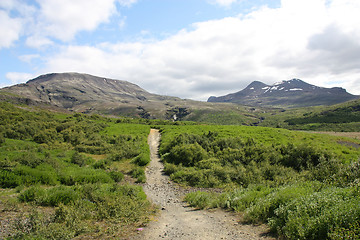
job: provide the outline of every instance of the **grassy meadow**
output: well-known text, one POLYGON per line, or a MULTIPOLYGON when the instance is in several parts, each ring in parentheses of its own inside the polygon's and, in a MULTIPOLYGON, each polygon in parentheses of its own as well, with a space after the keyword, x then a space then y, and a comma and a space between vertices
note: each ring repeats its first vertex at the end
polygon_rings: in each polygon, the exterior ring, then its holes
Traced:
POLYGON ((2 226, 3 230, 1 238, 18 239, 72 239, 77 237, 104 238, 125 237, 137 228, 147 222, 156 209, 149 202, 140 186, 134 184, 146 182, 144 171, 145 166, 149 161, 149 149, 147 143, 147 137, 150 129, 149 125, 128 123, 121 119, 111 119, 96 115, 70 114, 57 114, 35 110, 30 111, 5 103, 0 103, 0 185, 1 189, 0 194, 1 217, 7 224, 2 226))
POLYGON ((222 193, 202 192, 196 192, 188 194, 185 199, 190 205, 201 209, 206 208, 221 208, 228 209, 242 213, 244 222, 251 223, 265 223, 269 225, 272 232, 285 239, 356 239, 360 231, 360 140, 272 128, 237 126, 202 126, 163 126, 160 153, 165 166, 165 172, 170 175, 172 180, 181 184, 197 187, 216 188, 223 189, 222 193))
POLYGON ((320 106, 291 109, 268 109, 259 114, 262 118, 258 125, 269 127, 278 127, 293 130, 322 131, 351 132, 360 132, 360 99, 330 106, 320 106))
MULTIPOLYGON (((110 118, 97 115, 54 113, 27 106, 17 106, 0 101, 0 218, 3 224, 0 237, 6 239, 38 239, 125 238, 147 223, 156 210, 146 198, 141 186, 146 181, 144 169, 150 160, 147 137, 151 128, 159 128, 162 134, 159 152, 165 167, 165 171, 173 181, 186 186, 217 189, 217 191, 197 192, 188 194, 185 199, 190 205, 199 208, 223 208, 241 213, 243 222, 258 224, 263 222, 269 225, 272 232, 282 239, 356 239, 360 232, 360 140, 301 131, 293 131, 280 128, 220 125, 199 124, 194 122, 172 122, 161 120, 110 118)), ((264 115, 262 125, 275 127, 276 123, 290 125, 288 113, 275 114, 269 112, 264 115)), ((291 115, 296 126, 312 124, 302 119, 308 116, 313 122, 321 115, 313 113, 305 116, 302 111, 295 115, 291 115)), ((221 116, 209 114, 208 119, 215 123, 221 123, 221 116)), ((228 114, 229 121, 233 124, 242 119, 233 114, 228 114)), ((355 123, 340 123, 349 126, 355 123)))

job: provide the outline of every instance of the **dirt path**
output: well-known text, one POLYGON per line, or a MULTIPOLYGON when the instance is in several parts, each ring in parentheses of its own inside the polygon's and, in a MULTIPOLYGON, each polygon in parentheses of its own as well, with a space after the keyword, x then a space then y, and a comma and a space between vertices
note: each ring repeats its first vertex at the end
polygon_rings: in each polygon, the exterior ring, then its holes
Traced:
POLYGON ((136 236, 136 239, 187 239, 191 240, 198 239, 243 239, 247 240, 254 239, 274 239, 264 235, 265 227, 255 227, 251 225, 243 225, 238 223, 238 218, 234 213, 230 213, 219 210, 208 211, 202 210, 198 210, 188 207, 186 203, 182 201, 184 192, 179 186, 169 181, 169 177, 162 174, 163 166, 158 156, 158 150, 160 135, 157 130, 152 129, 149 136, 148 141, 150 147, 151 157, 151 162, 146 171, 147 182, 144 186, 144 190, 150 200, 151 200, 160 207, 161 211, 157 218, 153 221, 141 232, 136 236))

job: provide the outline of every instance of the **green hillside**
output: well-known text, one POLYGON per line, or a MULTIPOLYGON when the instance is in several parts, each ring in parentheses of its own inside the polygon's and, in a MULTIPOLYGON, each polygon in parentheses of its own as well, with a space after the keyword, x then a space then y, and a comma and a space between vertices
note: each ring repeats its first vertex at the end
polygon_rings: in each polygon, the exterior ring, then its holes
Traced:
POLYGON ((272 110, 262 115, 264 119, 259 125, 263 126, 287 128, 287 129, 300 130, 325 131, 335 131, 356 132, 360 132, 360 100, 357 100, 331 106, 325 106, 302 108, 287 110, 272 110))
POLYGON ((267 223, 271 227, 271 231, 284 239, 347 239, 347 236, 355 236, 360 233, 360 196, 359 192, 360 170, 360 141, 348 138, 334 137, 328 135, 297 132, 281 129, 240 126, 163 126, 162 131, 162 142, 160 148, 160 152, 165 165, 165 172, 170 175, 171 179, 181 184, 204 188, 219 188, 223 189, 222 193, 208 191, 191 193, 186 196, 186 200, 192 206, 200 208, 218 208, 230 209, 243 214, 243 221, 249 223, 267 223))

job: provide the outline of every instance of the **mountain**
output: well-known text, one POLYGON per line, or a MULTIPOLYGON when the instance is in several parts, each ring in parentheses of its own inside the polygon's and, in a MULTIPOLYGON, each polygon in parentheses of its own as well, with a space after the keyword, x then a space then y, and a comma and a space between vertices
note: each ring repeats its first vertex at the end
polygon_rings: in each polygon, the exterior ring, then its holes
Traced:
POLYGON ((136 85, 126 81, 117 80, 94 76, 86 74, 74 73, 52 73, 50 74, 42 75, 34 79, 30 80, 26 83, 4 88, 3 91, 12 92, 35 101, 47 103, 68 109, 76 109, 85 105, 101 104, 105 103, 111 105, 111 103, 138 103, 149 100, 164 99, 164 97, 150 93, 136 85))
POLYGON ((360 96, 350 95, 345 89, 337 87, 331 88, 324 88, 309 84, 299 79, 290 79, 292 80, 284 81, 272 85, 268 85, 258 81, 254 81, 244 89, 238 92, 218 97, 211 96, 208 100, 208 102, 228 102, 251 106, 282 107, 300 107, 324 105, 331 105, 359 98, 360 96))
POLYGON ((137 117, 149 119, 161 119, 184 120, 199 121, 234 124, 251 124, 258 121, 257 117, 253 115, 253 111, 248 108, 240 107, 235 104, 209 103, 153 94, 130 82, 118 80, 78 73, 52 73, 50 74, 42 75, 23 84, 20 84, 0 89, 0 100, 4 100, 23 104, 54 108, 57 110, 63 110, 86 113, 97 113, 128 117, 137 117))
POLYGON ((144 114, 144 107, 149 107, 152 103, 155 108, 158 102, 179 101, 181 98, 163 96, 150 93, 136 85, 126 81, 117 80, 101 77, 93 76, 88 74, 72 73, 52 73, 50 74, 42 75, 25 83, 4 88, 0 90, 2 92, 13 93, 34 103, 38 103, 47 104, 72 111, 81 112, 98 112, 115 113, 120 111, 130 116, 138 114, 144 114))

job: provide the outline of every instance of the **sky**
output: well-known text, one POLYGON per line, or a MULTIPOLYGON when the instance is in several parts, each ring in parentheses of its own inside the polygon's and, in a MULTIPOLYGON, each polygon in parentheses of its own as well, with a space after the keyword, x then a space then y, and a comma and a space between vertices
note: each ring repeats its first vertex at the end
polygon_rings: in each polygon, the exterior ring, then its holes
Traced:
POLYGON ((134 83, 152 93, 205 101, 211 96, 220 96, 241 90, 253 81, 261 81, 267 84, 297 78, 321 87, 343 87, 350 93, 360 95, 360 0, 60 0, 0 0, 0 87, 23 83, 42 74, 68 72, 86 73, 102 77, 124 80, 134 83))

